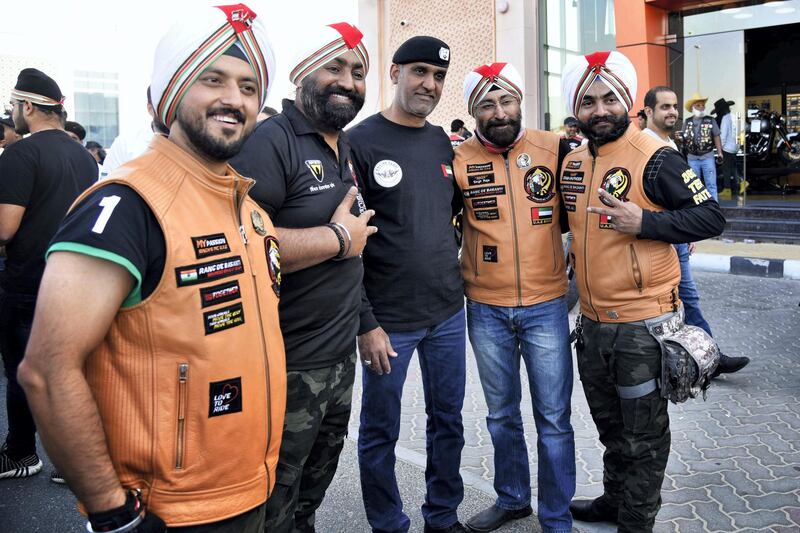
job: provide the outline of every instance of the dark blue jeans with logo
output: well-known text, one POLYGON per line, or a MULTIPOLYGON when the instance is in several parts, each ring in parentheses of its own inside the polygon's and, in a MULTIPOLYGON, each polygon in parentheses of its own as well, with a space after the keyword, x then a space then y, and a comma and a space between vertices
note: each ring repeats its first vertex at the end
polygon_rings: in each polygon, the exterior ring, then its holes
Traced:
POLYGON ((463 483, 459 472, 461 453, 464 443, 461 413, 465 391, 465 316, 463 309, 436 326, 409 332, 388 332, 392 346, 398 355, 391 359, 391 373, 379 375, 365 368, 363 374, 363 391, 358 444, 358 451, 362 491, 367 518, 374 532, 404 533, 409 530, 410 520, 404 512, 395 474, 395 446, 399 436, 402 392, 412 354, 417 351, 421 370, 427 418, 426 436, 427 462, 425 474, 427 491, 422 513, 426 523, 435 528, 448 527, 458 520, 457 509, 463 498, 463 483))

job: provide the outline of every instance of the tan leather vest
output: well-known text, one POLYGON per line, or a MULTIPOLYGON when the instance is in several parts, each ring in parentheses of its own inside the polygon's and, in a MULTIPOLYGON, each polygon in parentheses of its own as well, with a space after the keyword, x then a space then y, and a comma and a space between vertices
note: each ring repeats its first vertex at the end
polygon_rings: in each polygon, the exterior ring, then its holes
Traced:
POLYGON ((462 273, 467 297, 482 303, 510 307, 531 305, 551 300, 565 294, 567 287, 560 229, 559 209, 560 201, 556 186, 559 140, 558 134, 528 129, 507 156, 490 153, 474 136, 455 149, 454 169, 455 177, 464 198, 463 237, 461 255, 462 273))
POLYGON ((599 200, 598 188, 604 188, 618 198, 634 202, 643 209, 653 211, 664 210, 647 198, 643 188, 644 170, 648 161, 657 150, 664 147, 663 142, 643 133, 632 124, 620 139, 597 148, 597 157, 592 157, 587 144, 570 152, 563 162, 560 182, 561 196, 567 210, 570 228, 574 234, 569 259, 574 262, 582 313, 593 320, 603 322, 630 322, 651 318, 676 309, 679 301, 677 288, 681 277, 677 255, 672 245, 662 241, 639 239, 634 235, 624 234, 610 228, 611 221, 606 216, 587 212, 587 206, 599 207, 605 205, 599 200))
POLYGON ((166 261, 163 276, 154 292, 138 304, 119 311, 101 345, 88 357, 85 372, 100 412, 112 461, 123 487, 141 489, 145 504, 173 527, 213 522, 243 513, 264 502, 274 483, 285 409, 286 385, 284 348, 278 320, 279 259, 275 231, 267 215, 246 194, 253 181, 238 175, 229 167, 226 177, 212 174, 187 153, 161 136, 155 136, 148 152, 113 172, 110 179, 97 184, 83 195, 114 181, 132 187, 150 206, 162 228, 166 244, 166 261))

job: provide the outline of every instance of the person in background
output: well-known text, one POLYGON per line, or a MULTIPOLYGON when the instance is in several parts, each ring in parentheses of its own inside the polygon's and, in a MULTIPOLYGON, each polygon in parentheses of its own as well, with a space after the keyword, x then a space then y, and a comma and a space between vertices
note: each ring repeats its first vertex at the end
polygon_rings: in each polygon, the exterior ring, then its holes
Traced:
POLYGON ((95 141, 88 141, 85 146, 86 148, 96 161, 98 165, 98 168, 102 166, 106 157, 106 152, 102 145, 95 141))
POLYGON ((716 115, 715 119, 720 131, 720 140, 722 147, 722 161, 719 167, 720 174, 719 179, 722 185, 722 192, 729 188, 731 196, 738 196, 739 192, 738 181, 736 175, 736 154, 738 151, 738 143, 736 137, 736 131, 730 106, 734 105, 734 101, 722 98, 714 102, 714 109, 710 115, 716 115))
POLYGON ((74 140, 82 145, 86 135, 86 131, 84 127, 78 122, 66 120, 64 128, 65 132, 74 140))
POLYGON ((579 133, 578 120, 571 116, 567 116, 563 121, 564 133, 561 138, 565 140, 570 149, 572 150, 585 143, 588 141, 579 133))
POLYGON ((706 188, 715 200, 718 200, 717 189, 717 180, 715 160, 720 164, 723 160, 723 151, 720 136, 720 130, 716 121, 711 117, 705 114, 706 103, 708 98, 696 93, 685 103, 685 110, 692 114, 685 120, 682 132, 683 145, 689 165, 697 176, 701 178, 706 188), (718 153, 715 157, 714 153, 715 148, 718 153))
POLYGON ((0 124, 2 135, 0 139, 0 149, 4 149, 22 139, 24 137, 17 133, 14 126, 13 118, 10 113, 0 117, 0 124))
POLYGON ((641 131, 645 130, 647 126, 647 122, 648 118, 646 113, 644 109, 637 111, 637 125, 641 131))

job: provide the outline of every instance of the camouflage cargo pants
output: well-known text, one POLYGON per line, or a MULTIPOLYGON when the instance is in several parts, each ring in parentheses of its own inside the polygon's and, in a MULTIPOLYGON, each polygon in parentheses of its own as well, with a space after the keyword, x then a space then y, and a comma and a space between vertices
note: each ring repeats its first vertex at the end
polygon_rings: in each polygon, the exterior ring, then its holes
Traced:
POLYGON ((583 347, 578 349, 577 356, 580 377, 593 419, 597 427, 600 439, 606 449, 603 457, 604 467, 604 498, 610 505, 619 509, 618 520, 620 532, 651 532, 661 503, 660 492, 670 448, 669 420, 666 400, 661 398, 659 389, 634 399, 621 399, 615 386, 633 386, 661 376, 661 348, 644 325, 599 323, 583 317, 583 347))
POLYGON ((315 514, 336 471, 339 457, 347 432, 350 415, 352 391, 355 373, 355 352, 341 362, 326 368, 287 372, 287 403, 283 435, 274 489, 266 505, 265 531, 272 533, 314 532, 315 514))

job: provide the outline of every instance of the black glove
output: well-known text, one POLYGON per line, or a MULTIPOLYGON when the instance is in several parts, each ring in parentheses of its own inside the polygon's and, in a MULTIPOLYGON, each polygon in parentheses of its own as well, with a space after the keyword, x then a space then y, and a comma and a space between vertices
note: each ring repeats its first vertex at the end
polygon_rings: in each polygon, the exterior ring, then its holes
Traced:
MULTIPOLYGON (((143 513, 143 505, 140 501, 136 492, 130 491, 126 497, 126 501, 124 505, 110 510, 97 513, 89 513, 88 517, 93 531, 98 532, 111 531, 122 528, 136 520, 143 513)), ((166 525, 162 519, 153 513, 145 513, 143 520, 135 528, 130 530, 133 533, 162 533, 167 531, 166 525)))

